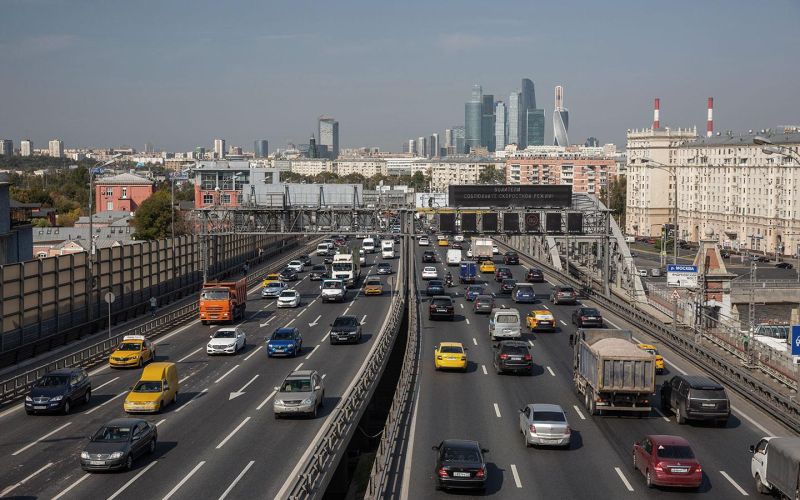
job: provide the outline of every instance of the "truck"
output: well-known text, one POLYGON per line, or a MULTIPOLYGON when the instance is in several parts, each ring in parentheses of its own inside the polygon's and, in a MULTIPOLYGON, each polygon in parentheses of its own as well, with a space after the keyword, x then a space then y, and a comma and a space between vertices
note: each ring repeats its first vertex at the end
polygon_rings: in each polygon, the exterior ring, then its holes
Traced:
POLYGON ((349 254, 344 253, 335 255, 332 262, 331 275, 333 279, 342 280, 346 286, 351 288, 356 285, 360 277, 361 267, 359 263, 359 251, 356 249, 349 254))
POLYGON ((800 499, 800 437, 771 437, 767 436, 761 439, 758 444, 750 447, 753 456, 751 460, 751 473, 755 482, 756 489, 759 493, 766 494, 777 492, 781 498, 800 499))
POLYGON ((387 259, 392 259, 395 257, 394 244, 394 239, 386 239, 381 241, 381 248, 382 258, 387 259))
POLYGON ((201 323, 205 325, 211 322, 233 322, 244 318, 247 298, 247 286, 246 277, 234 282, 227 282, 215 281, 205 282, 200 292, 199 306, 201 323))
POLYGON ((325 279, 320 287, 321 293, 321 302, 325 303, 330 301, 343 302, 345 301, 347 292, 345 284, 342 280, 332 279, 325 279))
POLYGON ((479 262, 485 260, 491 260, 493 255, 493 243, 492 239, 488 238, 473 237, 471 240, 471 250, 473 259, 479 262))
POLYGON ((454 266, 459 265, 462 260, 462 251, 459 249, 448 249, 446 256, 446 264, 449 266, 454 266))
POLYGON ((639 349, 634 342, 632 333, 627 330, 603 329, 578 329, 576 336, 570 335, 570 345, 574 348, 573 365, 573 380, 577 392, 583 395, 586 409, 592 415, 598 415, 602 412, 633 412, 642 415, 650 412, 655 390, 655 357, 652 353, 639 349))
POLYGON ((461 284, 471 284, 475 283, 477 275, 477 264, 472 261, 462 261, 459 265, 459 280, 461 284))

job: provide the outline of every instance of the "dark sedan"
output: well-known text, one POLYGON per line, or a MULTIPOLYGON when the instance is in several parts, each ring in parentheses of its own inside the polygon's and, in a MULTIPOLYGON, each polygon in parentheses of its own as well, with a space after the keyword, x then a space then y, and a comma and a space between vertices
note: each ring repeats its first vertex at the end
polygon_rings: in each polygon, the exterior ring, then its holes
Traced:
POLYGON ((572 314, 572 323, 581 328, 590 327, 603 328, 604 326, 602 317, 600 313, 597 309, 588 307, 578 307, 572 314))
POLYGON ((423 254, 422 258, 422 262, 425 263, 435 263, 436 261, 436 255, 434 251, 425 251, 423 254))
POLYGON ((279 274, 279 279, 282 281, 296 281, 298 278, 298 273, 294 270, 287 268, 283 269, 279 274))
POLYGON ((393 270, 391 264, 387 262, 379 262, 376 269, 377 274, 385 275, 392 274, 393 270))
POLYGON ((490 314, 494 306, 494 298, 490 295, 478 295, 473 302, 473 313, 481 313, 490 314))
POLYGON ((518 265, 519 263, 519 257, 517 253, 513 251, 509 251, 504 254, 503 259, 504 264, 509 265, 518 265))
POLYGON ((463 245, 462 242, 455 241, 451 244, 451 248, 456 249, 463 249, 463 245))
POLYGON ((445 289, 443 281, 439 280, 430 280, 426 289, 426 295, 430 296, 441 295, 445 295, 445 289))
POLYGON ((531 268, 526 275, 526 281, 530 283, 541 283, 545 281, 544 274, 542 270, 537 268, 531 268))
POLYGON ((482 285, 469 285, 465 292, 465 297, 467 301, 472 301, 480 295, 485 294, 485 287, 482 285))
POLYGON ((501 282, 505 279, 514 278, 510 269, 506 267, 499 267, 495 272, 495 281, 501 282))
POLYGON ((780 263, 776 263, 775 266, 776 268, 787 269, 793 269, 793 265, 791 263, 785 262, 778 262, 780 263))
POLYGON ((88 404, 91 397, 91 382, 86 371, 80 368, 65 368, 52 371, 46 374, 36 382, 25 399, 25 409, 28 414, 57 412, 69 414, 73 406, 81 403, 88 404))
POLYGON ((314 265, 311 270, 309 274, 309 281, 319 281, 330 278, 330 274, 326 265, 314 265))
POLYGON ((451 297, 444 295, 434 296, 431 300, 429 306, 429 319, 440 318, 444 318, 453 321, 454 319, 454 305, 451 297))
POLYGON ((334 344, 344 342, 348 342, 356 344, 360 342, 362 337, 362 327, 360 322, 356 316, 338 316, 331 325, 329 336, 329 340, 330 344, 334 344))
POLYGON ((157 427, 142 419, 130 418, 120 418, 109 422, 98 430, 92 437, 80 455, 81 468, 87 471, 102 471, 123 469, 131 470, 135 459, 145 453, 151 454, 155 451, 157 442, 157 427))
POLYGON ((309 255, 306 254, 302 254, 298 256, 297 259, 307 265, 311 263, 311 259, 309 255))
POLYGON ((459 488, 485 490, 487 478, 487 469, 483 454, 490 450, 480 448, 479 442, 466 440, 449 439, 443 441, 438 445, 432 447, 436 454, 435 474, 436 478, 436 489, 454 489, 459 488))
POLYGON ((511 294, 515 287, 517 283, 513 278, 507 278, 502 280, 500 287, 500 292, 503 294, 511 294))

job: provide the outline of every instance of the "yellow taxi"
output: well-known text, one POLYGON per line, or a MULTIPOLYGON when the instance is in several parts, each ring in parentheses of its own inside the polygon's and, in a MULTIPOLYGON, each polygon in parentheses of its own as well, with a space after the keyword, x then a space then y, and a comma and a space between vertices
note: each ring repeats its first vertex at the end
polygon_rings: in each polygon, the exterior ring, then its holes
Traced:
POLYGON ((447 247, 449 246, 449 242, 447 238, 440 238, 438 241, 438 246, 443 247, 447 247))
POLYGON ((460 342, 442 342, 435 347, 434 365, 436 370, 445 369, 459 369, 466 372, 468 366, 466 350, 460 342))
POLYGON ((265 287, 274 282, 281 282, 279 273, 271 273, 266 276, 262 283, 262 286, 265 287))
POLYGON ((145 363, 153 361, 156 355, 156 350, 154 345, 142 335, 125 335, 122 341, 112 353, 109 358, 109 366, 114 368, 121 367, 141 367, 145 363))
POLYGON ((554 317, 550 311, 546 310, 533 310, 526 316, 526 323, 530 330, 531 331, 555 331, 556 326, 554 317))
POLYGON ((657 348, 653 345, 641 343, 637 345, 637 347, 655 356, 655 365, 657 374, 661 374, 664 372, 665 366, 664 358, 658 353, 657 348))
POLYGON ((480 261, 479 269, 481 273, 494 273, 495 271, 495 266, 492 260, 485 260, 481 262, 480 261))
POLYGON ((365 283, 364 288, 364 295, 382 295, 383 291, 383 285, 380 279, 376 278, 368 278, 365 283))

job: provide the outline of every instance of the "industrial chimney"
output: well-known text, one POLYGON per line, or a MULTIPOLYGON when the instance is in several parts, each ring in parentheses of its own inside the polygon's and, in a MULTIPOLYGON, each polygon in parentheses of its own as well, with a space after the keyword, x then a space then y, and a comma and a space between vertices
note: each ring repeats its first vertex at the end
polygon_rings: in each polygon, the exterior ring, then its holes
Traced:
POLYGON ((656 130, 660 128, 660 118, 659 114, 660 110, 660 98, 655 98, 654 103, 653 126, 653 130, 656 130))
POLYGON ((709 97, 707 101, 707 137, 711 137, 713 134, 713 97, 709 97))

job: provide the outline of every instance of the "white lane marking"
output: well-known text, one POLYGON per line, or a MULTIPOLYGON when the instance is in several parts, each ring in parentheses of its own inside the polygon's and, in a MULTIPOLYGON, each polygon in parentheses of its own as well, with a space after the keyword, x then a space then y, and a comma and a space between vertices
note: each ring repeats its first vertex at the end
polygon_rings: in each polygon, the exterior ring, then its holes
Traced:
POLYGON ((321 342, 325 342, 328 339, 330 332, 327 333, 322 337, 321 342))
POLYGON ((366 314, 362 317, 361 322, 362 326, 365 322, 365 320, 367 316, 366 314))
POLYGON ((549 310, 549 308, 546 304, 542 304, 545 309, 549 310))
POLYGON ((300 312, 297 315, 297 317, 301 316, 307 309, 306 308, 302 308, 300 312))
POLYGON ((559 321, 563 326, 567 326, 567 323, 562 320, 559 320, 559 321))
POLYGON ((149 464, 142 470, 127 482, 106 500, 113 500, 122 493, 132 484, 151 468, 159 462, 156 460, 149 464))
POLYGON ((23 452, 56 433, 71 425, 72 422, 68 422, 39 438, 20 449, 13 453, 12 452, 12 456, 15 456, 23 452))
POLYGON ((466 323, 469 324, 470 324, 470 322, 469 318, 465 318, 466 323))
POLYGON ((762 431, 763 435, 775 435, 772 433, 766 428, 751 417, 746 414, 736 407, 731 406, 732 411, 736 413, 757 428, 762 431))
POLYGON ((534 345, 533 341, 529 340, 528 342, 531 347, 534 347, 534 345))
POLYGON ((720 474, 726 479, 738 490, 741 495, 745 496, 749 496, 747 492, 732 478, 729 475, 729 474, 724 471, 720 470, 720 474))
POLYGON ((93 388, 92 390, 96 392, 96 391, 120 378, 118 377, 116 377, 104 383, 99 386, 93 388))
POLYGON ((175 410, 176 413, 182 410, 200 396, 208 391, 208 388, 204 388, 201 392, 197 394, 188 401, 188 402, 181 406, 176 409, 175 410))
POLYGON ((327 374, 325 373, 324 373, 321 378, 324 380, 324 378, 325 378, 327 374))
POLYGON ((633 492, 634 490, 630 483, 625 476, 622 471, 619 467, 614 468, 620 478, 628 491, 633 492))
POLYGON ((179 384, 181 384, 193 375, 191 374, 188 375, 180 379, 179 380, 179 384))
POLYGON ((474 344, 475 345, 477 346, 478 344, 476 338, 472 337, 474 338, 472 339, 474 344))
POLYGON ((254 463, 254 461, 250 461, 222 494, 218 500, 224 500, 231 491, 252 466, 254 463))
POLYGON ((263 327, 270 323, 275 317, 276 316, 272 316, 263 323, 259 324, 259 327, 263 327))
POLYGON ((229 370, 216 380, 215 381, 214 383, 218 383, 223 380, 223 379, 237 368, 241 365, 239 365, 237 364, 229 370))
MULTIPOLYGON (((403 500, 408 500, 409 496, 409 487, 411 476, 412 458, 413 458, 415 438, 418 410, 419 394, 418 392, 415 395, 415 400, 408 439, 407 452, 407 459, 403 465, 402 484, 401 482, 400 499, 403 500)), ((418 385, 416 390, 419 391, 418 385)))
POLYGON ((299 369, 303 366, 303 362, 302 362, 300 363, 299 363, 297 367, 296 367, 294 371, 301 370, 299 369))
POLYGON ((285 326, 286 328, 290 327, 293 322, 297 319, 295 318, 294 318, 288 322, 285 326))
POLYGON ((546 279, 545 280, 546 282, 552 286, 555 286, 554 283, 553 283, 550 281, 546 279))
POLYGON ((312 327, 317 325, 318 323, 319 325, 319 320, 321 319, 321 315, 318 315, 316 319, 312 322, 307 325, 310 327, 312 327))
POLYGON ((237 391, 233 392, 231 392, 229 396, 229 400, 235 399, 236 398, 244 394, 244 390, 253 382, 259 377, 259 374, 256 374, 243 386, 237 391))
POLYGON ((349 312, 350 306, 349 304, 348 306, 344 311, 345 316, 348 312, 349 312))
POLYGON ((124 391, 97 406, 86 411, 85 414, 90 414, 106 405, 110 403, 116 399, 128 393, 128 391, 124 391))
POLYGON ((494 410, 497 417, 497 418, 501 418, 501 415, 499 407, 497 403, 493 403, 494 410))
POLYGON ((516 488, 522 488, 522 486, 518 472, 515 464, 511 464, 511 469, 515 484, 516 488))
POLYGON ((481 365, 483 373, 486 375, 488 375, 488 373, 485 365, 481 365))
POLYGON ((216 449, 220 449, 248 422, 252 418, 248 416, 216 446, 216 449))
POLYGON ((166 419, 162 419, 154 425, 158 426, 157 427, 159 426, 166 421, 166 419))
POLYGON ((202 346, 191 352, 185 356, 176 361, 179 362, 177 363, 183 362, 190 357, 200 351, 205 347, 203 346, 202 346))
POLYGON ((207 462, 201 461, 171 490, 164 496, 162 500, 167 500, 173 496, 183 485, 207 462))
POLYGON ((654 406, 653 405, 653 410, 664 420, 668 422, 670 421, 669 419, 658 407, 654 406))
POLYGON ((464 309, 464 307, 463 303, 458 304, 460 305, 461 309, 464 309))
POLYGON ((552 377, 553 375, 555 378, 555 374, 551 368, 552 367, 547 366, 546 368, 549 373, 550 373, 552 377))
POLYGON ((263 408, 268 402, 276 393, 277 392, 273 390, 257 408, 257 410, 259 410, 263 408))
POLYGON ((317 350, 320 346, 320 344, 317 344, 312 350, 306 357, 305 359, 308 360, 317 350))
POLYGON ((573 405, 573 408, 576 412, 581 420, 585 420, 586 419, 585 417, 577 405, 573 405))
POLYGON ((664 362, 675 368, 675 369, 683 375, 688 375, 688 373, 682 369, 666 358, 662 356, 664 360, 664 362))
POLYGON ((92 475, 93 474, 87 473, 80 478, 53 498, 53 500, 57 500, 65 495, 79 484, 92 475))
POLYGON ((9 486, 0 492, 0 497, 4 497, 12 491, 18 487, 24 484, 44 470, 48 468, 54 464, 50 462, 45 465, 20 481, 14 484, 9 486))
POLYGON ((260 349, 257 346, 252 353, 245 357, 245 361, 249 360, 252 357, 258 353, 260 349))

